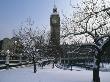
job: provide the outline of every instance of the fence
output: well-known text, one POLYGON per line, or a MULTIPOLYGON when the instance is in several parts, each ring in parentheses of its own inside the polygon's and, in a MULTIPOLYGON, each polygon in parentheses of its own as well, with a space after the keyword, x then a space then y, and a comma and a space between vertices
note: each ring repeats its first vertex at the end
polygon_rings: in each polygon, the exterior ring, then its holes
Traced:
POLYGON ((17 55, 13 56, 5 55, 0 55, 0 69, 6 69, 6 68, 18 66, 23 65, 29 64, 30 62, 28 58, 29 57, 23 56, 15 56, 17 55))

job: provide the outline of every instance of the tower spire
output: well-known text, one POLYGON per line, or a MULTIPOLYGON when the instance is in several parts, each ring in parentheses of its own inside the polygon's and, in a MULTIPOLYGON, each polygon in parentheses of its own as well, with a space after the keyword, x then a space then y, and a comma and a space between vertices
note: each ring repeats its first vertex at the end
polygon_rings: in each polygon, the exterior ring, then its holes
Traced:
POLYGON ((56 8, 55 0, 54 1, 54 8, 56 8))
POLYGON ((57 13, 57 9, 56 5, 55 0, 54 0, 54 4, 53 13, 57 13))

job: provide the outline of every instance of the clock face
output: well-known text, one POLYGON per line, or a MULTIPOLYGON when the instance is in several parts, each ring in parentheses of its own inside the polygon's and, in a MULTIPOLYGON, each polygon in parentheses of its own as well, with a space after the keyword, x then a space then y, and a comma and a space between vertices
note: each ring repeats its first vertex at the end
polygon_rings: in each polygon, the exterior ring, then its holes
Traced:
POLYGON ((58 20, 56 19, 58 18, 52 18, 52 23, 55 24, 56 24, 58 20))

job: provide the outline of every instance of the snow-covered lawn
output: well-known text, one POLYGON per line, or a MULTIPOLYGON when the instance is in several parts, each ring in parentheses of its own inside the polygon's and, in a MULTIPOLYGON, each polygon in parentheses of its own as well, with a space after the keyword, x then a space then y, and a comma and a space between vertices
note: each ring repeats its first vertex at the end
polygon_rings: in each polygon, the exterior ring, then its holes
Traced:
MULTIPOLYGON (((0 82, 92 82, 92 71, 81 69, 80 69, 76 67, 72 68, 74 69, 73 71, 67 70, 59 69, 55 67, 56 68, 52 69, 52 65, 48 65, 50 66, 47 66, 42 69, 37 67, 37 69, 38 69, 36 73, 33 73, 33 69, 32 65, 31 67, 24 67, 14 68, 7 70, 0 70, 0 82)), ((110 82, 110 72, 100 72, 101 82, 110 82)))

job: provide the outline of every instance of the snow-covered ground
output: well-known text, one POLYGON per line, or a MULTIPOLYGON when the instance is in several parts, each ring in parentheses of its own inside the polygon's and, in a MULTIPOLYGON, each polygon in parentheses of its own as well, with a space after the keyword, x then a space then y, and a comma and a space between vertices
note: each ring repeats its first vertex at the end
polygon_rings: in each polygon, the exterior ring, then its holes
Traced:
MULTIPOLYGON (((39 69, 37 66, 37 70, 38 69, 36 73, 33 73, 33 69, 32 65, 31 67, 24 67, 14 68, 7 70, 0 70, 0 82, 92 82, 92 71, 82 69, 75 67, 74 67, 72 71, 68 70, 65 70, 54 67, 56 68, 52 69, 52 65, 47 65, 49 66, 45 66, 42 70, 39 66, 39 69)), ((101 82, 110 82, 110 77, 109 79, 110 73, 110 72, 100 72, 101 82)))

